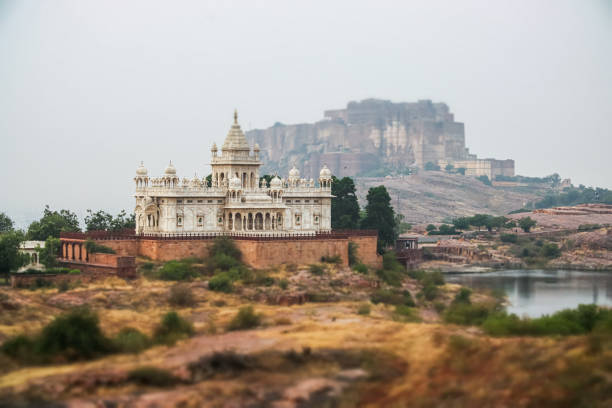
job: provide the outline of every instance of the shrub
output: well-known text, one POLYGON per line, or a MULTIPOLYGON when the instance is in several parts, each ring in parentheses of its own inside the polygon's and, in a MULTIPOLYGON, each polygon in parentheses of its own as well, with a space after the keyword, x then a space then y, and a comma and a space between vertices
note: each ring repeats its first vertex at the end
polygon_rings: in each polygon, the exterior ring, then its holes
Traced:
POLYGON ((176 284, 170 288, 169 300, 170 304, 180 307, 191 307, 195 305, 195 301, 194 296, 192 290, 188 285, 182 284, 176 284))
POLYGON ((545 257, 550 258, 556 258, 560 256, 561 255, 561 251, 559 247, 556 243, 545 243, 542 247, 542 253, 545 257))
POLYGON ((458 291, 453 301, 454 304, 471 304, 470 295, 471 297, 471 290, 467 288, 463 287, 458 291))
POLYGON ((154 263, 152 262, 145 262, 141 264, 141 268, 145 271, 149 271, 153 270, 154 267, 154 263))
POLYGON ((144 350, 150 346, 151 342, 149 338, 144 334, 138 330, 130 327, 127 327, 122 329, 113 339, 116 349, 128 353, 138 353, 144 350))
POLYGON ((19 335, 5 341, 0 347, 0 351, 4 354, 19 361, 24 362, 32 362, 35 360, 35 356, 33 355, 33 351, 35 348, 35 342, 27 336, 23 335, 19 335))
POLYGON ((377 291, 373 292, 370 298, 371 302, 375 304, 381 303, 385 304, 396 305, 403 305, 411 307, 415 307, 415 303, 409 291, 388 290, 384 289, 378 289, 377 291))
POLYGON ((37 352, 45 356, 50 357, 60 356, 69 360, 89 359, 113 352, 112 343, 104 336, 99 326, 98 316, 93 312, 86 308, 79 308, 57 317, 44 328, 36 343, 37 352))
POLYGON ((442 302, 434 302, 433 306, 437 313, 441 313, 446 309, 446 305, 442 302))
POLYGON ((173 386, 180 382, 180 379, 168 371, 166 370, 150 366, 144 366, 135 369, 129 372, 127 380, 140 385, 162 387, 173 386))
POLYGON ((157 274, 158 278, 162 280, 171 281, 184 281, 189 280, 197 274, 193 271, 191 262, 186 260, 173 260, 164 264, 157 274))
POLYGON ((473 304, 454 301, 444 313, 444 322, 462 325, 481 325, 489 316, 493 311, 493 307, 483 304, 473 304))
POLYGON ((439 291, 436 285, 430 282, 426 284, 425 284, 419 294, 419 295, 423 297, 427 300, 430 301, 434 300, 438 295, 439 291))
POLYGON ((281 279, 278 281, 278 285, 281 289, 286 290, 288 286, 289 282, 285 279, 281 279))
POLYGON ((323 265, 315 264, 311 264, 309 267, 309 269, 310 273, 314 275, 321 276, 325 273, 325 267, 321 266, 323 265))
POLYGON ((194 332, 192 324, 182 318, 175 312, 171 311, 164 315, 160 324, 156 328, 154 332, 154 339, 156 343, 172 345, 177 341, 191 336, 194 332))
POLYGON ((70 283, 66 280, 61 280, 57 285, 59 293, 60 292, 65 292, 69 290, 70 288, 70 283))
MULTIPOLYGON (((490 316, 483 324, 483 329, 488 333, 494 335, 532 335, 536 336, 549 335, 570 335, 583 334, 591 332, 598 328, 605 327, 606 322, 612 321, 612 311, 608 309, 601 309, 594 305, 580 305, 575 309, 566 309, 553 314, 531 319, 526 317, 522 319, 513 314, 501 313, 497 313, 490 316)), ((611 324, 608 328, 612 328, 611 324)))
POLYGON ((406 272, 404 266, 398 261, 394 252, 390 251, 383 255, 383 269, 377 271, 376 273, 379 278, 386 283, 392 286, 400 286, 404 275, 406 272))
POLYGON ((210 270, 214 270, 221 269, 219 270, 229 271, 230 269, 240 265, 240 261, 233 257, 229 255, 222 253, 218 253, 211 257, 208 262, 210 270))
POLYGON ((86 249, 88 253, 100 253, 115 254, 116 252, 111 248, 104 245, 99 244, 91 240, 86 240, 85 245, 85 249, 86 249))
POLYGON ((210 254, 214 256, 216 255, 223 254, 228 256, 236 260, 236 261, 240 261, 242 256, 241 251, 237 247, 232 239, 224 236, 225 237, 219 237, 215 239, 212 246, 210 250, 210 254))
POLYGON ((348 245, 348 256, 349 266, 353 266, 358 264, 359 262, 358 256, 357 256, 359 244, 353 242, 349 242, 348 245))
POLYGON ((420 321, 420 319, 415 308, 403 305, 396 305, 394 313, 395 317, 402 321, 409 322, 416 322, 420 321))
POLYGON ((233 290, 233 285, 232 280, 230 276, 227 272, 222 272, 217 274, 210 279, 208 283, 208 288, 213 291, 221 292, 226 293, 231 293, 233 290))
POLYGON ((512 234, 504 233, 505 234, 501 234, 500 239, 502 242, 507 243, 516 243, 518 239, 518 237, 516 234, 512 234))
POLYGON ((369 315, 371 311, 371 308, 369 304, 365 303, 358 306, 357 313, 360 315, 369 315))
POLYGON ((81 273, 81 271, 77 269, 73 269, 69 270, 68 274, 73 275, 80 275, 81 273))
POLYGON ((361 263, 358 263, 354 265, 353 268, 356 272, 363 274, 367 274, 368 272, 368 268, 365 264, 361 263))
POLYGON ((252 306, 245 306, 241 307, 236 315, 230 322, 227 329, 231 331, 236 330, 243 330, 255 328, 261 324, 261 315, 257 314, 254 310, 252 306))
POLYGON ((321 262, 325 263, 334 264, 340 264, 342 263, 342 259, 340 255, 336 255, 332 256, 322 256, 321 258, 321 262))

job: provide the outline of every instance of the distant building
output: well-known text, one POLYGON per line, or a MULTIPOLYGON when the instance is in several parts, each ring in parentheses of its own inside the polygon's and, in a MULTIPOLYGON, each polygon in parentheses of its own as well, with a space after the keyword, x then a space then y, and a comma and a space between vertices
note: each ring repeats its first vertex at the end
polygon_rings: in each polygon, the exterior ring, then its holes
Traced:
POLYGON ((27 254, 30 256, 30 263, 18 269, 18 272, 22 272, 28 269, 36 269, 41 270, 45 268, 40 262, 39 255, 37 248, 45 248, 45 241, 25 241, 20 244, 19 252, 27 254))
POLYGON ((515 177, 515 165, 514 160, 509 159, 505 160, 500 160, 488 158, 486 159, 460 160, 459 161, 443 160, 438 161, 438 165, 443 169, 450 163, 455 169, 464 168, 466 169, 465 174, 466 176, 479 177, 485 175, 491 180, 494 180, 496 176, 515 177))

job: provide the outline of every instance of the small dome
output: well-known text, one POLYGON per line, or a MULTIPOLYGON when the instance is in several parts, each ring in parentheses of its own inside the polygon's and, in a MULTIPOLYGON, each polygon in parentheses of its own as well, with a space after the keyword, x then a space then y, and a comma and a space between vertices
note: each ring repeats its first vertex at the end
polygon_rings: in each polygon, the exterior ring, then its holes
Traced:
POLYGON ((139 166, 136 171, 136 174, 139 176, 146 176, 148 175, 148 171, 144 166, 142 160, 139 166))
POLYGON ((289 172, 289 177, 294 179, 298 179, 300 176, 300 172, 294 165, 292 169, 289 172))
POLYGON ((168 166, 166 167, 165 172, 166 175, 176 175, 176 169, 173 165, 171 161, 170 161, 168 166))
POLYGON ((235 176, 230 179, 229 186, 231 188, 237 188, 237 189, 241 188, 241 180, 237 177, 235 176))
POLYGON ((278 188, 282 187, 282 182, 280 178, 277 177, 279 176, 275 176, 270 182, 270 187, 273 188, 278 188))
POLYGON ((190 185, 193 187, 199 187, 200 185, 200 181, 196 174, 190 182, 190 185))
POLYGON ((217 146, 215 142, 213 142, 213 144, 211 148, 212 153, 213 152, 217 152, 218 150, 217 146))
POLYGON ((332 176, 331 170, 326 166, 328 165, 324 165, 320 172, 320 178, 325 179, 330 179, 332 176))
POLYGON ((254 149, 254 152, 258 152, 260 151, 260 147, 258 143, 255 143, 254 147, 253 151, 254 149))

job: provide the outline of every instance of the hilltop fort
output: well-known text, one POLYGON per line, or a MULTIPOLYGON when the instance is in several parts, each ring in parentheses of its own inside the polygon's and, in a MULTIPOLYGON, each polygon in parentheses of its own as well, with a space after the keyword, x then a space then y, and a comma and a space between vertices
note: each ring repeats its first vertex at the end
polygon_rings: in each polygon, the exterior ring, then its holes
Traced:
POLYGON ((260 144, 262 158, 266 161, 265 172, 286 171, 296 162, 306 177, 316 178, 322 165, 327 164, 334 175, 341 176, 360 176, 377 175, 381 172, 406 173, 412 168, 424 168, 428 163, 443 167, 450 164, 456 168, 465 168, 465 174, 469 176, 487 175, 491 180, 498 175, 514 177, 514 160, 479 159, 466 148, 464 124, 456 121, 447 104, 443 103, 434 103, 430 100, 396 103, 386 100, 369 99, 358 102, 349 102, 346 108, 324 111, 324 119, 314 123, 287 125, 277 123, 270 128, 251 130, 245 134, 250 142, 260 144))

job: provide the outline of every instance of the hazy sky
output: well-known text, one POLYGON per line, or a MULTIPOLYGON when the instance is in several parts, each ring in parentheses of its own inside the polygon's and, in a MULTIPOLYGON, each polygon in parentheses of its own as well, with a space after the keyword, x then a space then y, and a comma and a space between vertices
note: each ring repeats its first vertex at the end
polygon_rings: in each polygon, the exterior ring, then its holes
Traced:
POLYGON ((153 176, 161 174, 169 159, 173 160, 180 176, 207 175, 211 142, 221 143, 231 123, 233 108, 238 108, 243 129, 271 126, 276 120, 285 123, 310 122, 321 119, 323 110, 344 107, 348 101, 372 97, 402 101, 429 99, 448 103, 457 120, 465 123, 467 146, 481 157, 514 158, 519 175, 543 176, 557 171, 577 183, 612 188, 612 1, 599 0, 551 1, 263 1, 0 1, 0 208, 21 223, 39 215, 45 203, 84 214, 85 209, 132 210, 133 174, 141 159, 153 176))

